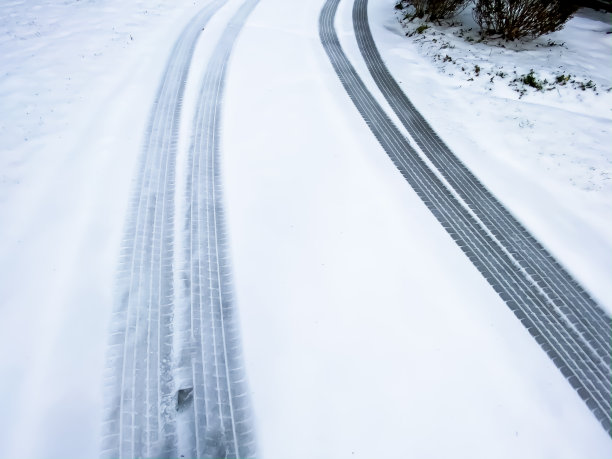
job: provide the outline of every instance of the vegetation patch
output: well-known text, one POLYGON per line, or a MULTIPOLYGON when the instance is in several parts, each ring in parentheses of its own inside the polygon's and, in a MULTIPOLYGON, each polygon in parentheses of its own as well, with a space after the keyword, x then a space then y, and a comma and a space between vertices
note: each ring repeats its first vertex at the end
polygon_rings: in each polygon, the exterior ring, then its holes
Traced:
MULTIPOLYGON (((427 2, 419 0, 401 0, 395 5, 406 36, 410 37, 423 54, 429 55, 440 72, 453 77, 470 86, 479 86, 488 91, 492 91, 501 84, 518 94, 519 99, 529 93, 545 93, 555 90, 559 95, 573 93, 579 98, 584 93, 598 95, 602 92, 611 92, 612 88, 597 72, 592 72, 589 66, 576 65, 573 60, 574 55, 580 47, 575 38, 575 33, 585 33, 578 28, 569 33, 561 32, 549 37, 536 37, 542 31, 559 29, 575 9, 550 2, 545 5, 533 0, 542 11, 534 16, 543 20, 545 14, 554 15, 554 20, 545 27, 541 23, 533 33, 526 33, 518 19, 503 23, 504 27, 512 22, 517 29, 513 32, 504 31, 496 26, 479 27, 475 20, 484 10, 478 10, 478 0, 472 0, 472 5, 455 16, 443 18, 432 13, 435 2, 427 2), (563 9, 563 16, 553 12, 553 8, 563 9), (568 38, 572 43, 572 49, 566 43, 568 38)), ((502 8, 507 8, 501 0, 489 0, 502 8)), ((593 33, 606 33, 604 26, 600 26, 601 30, 593 33)), ((459 11, 466 6, 462 4, 461 8, 444 11, 459 11)), ((524 0, 515 0, 521 5, 524 0)), ((504 97, 511 95, 506 91, 504 97)))
POLYGON ((597 85, 591 80, 586 81, 573 78, 572 75, 562 73, 555 75, 550 83, 546 78, 542 79, 531 69, 529 73, 517 76, 517 77, 510 81, 510 86, 514 88, 515 91, 519 93, 521 98, 526 93, 528 88, 532 88, 538 91, 549 91, 553 90, 558 86, 564 86, 568 85, 575 89, 583 91, 591 90, 597 94, 597 85))

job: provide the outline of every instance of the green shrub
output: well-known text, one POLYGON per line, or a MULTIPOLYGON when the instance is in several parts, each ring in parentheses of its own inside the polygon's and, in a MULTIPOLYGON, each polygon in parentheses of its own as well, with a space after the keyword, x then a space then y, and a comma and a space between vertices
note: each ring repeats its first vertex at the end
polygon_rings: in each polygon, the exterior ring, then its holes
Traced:
POLYGON ((544 89, 544 85, 548 83, 547 80, 539 80, 532 69, 529 73, 520 77, 520 81, 525 85, 532 87, 540 91, 544 89))

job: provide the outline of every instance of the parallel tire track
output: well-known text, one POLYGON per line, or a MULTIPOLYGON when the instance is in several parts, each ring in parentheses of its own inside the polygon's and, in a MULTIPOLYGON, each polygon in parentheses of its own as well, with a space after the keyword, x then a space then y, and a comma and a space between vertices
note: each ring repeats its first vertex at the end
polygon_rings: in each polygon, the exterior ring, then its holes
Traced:
POLYGON ((557 308, 562 316, 571 323, 609 371, 611 354, 612 321, 580 285, 478 180, 450 150, 416 109, 401 89, 386 67, 375 44, 368 21, 368 0, 355 0, 353 11, 353 24, 360 51, 375 82, 401 122, 427 157, 436 167, 451 186, 532 279, 546 293, 551 307, 557 308))
POLYGON ((482 226, 470 211, 460 203, 454 195, 425 163, 369 92, 341 48, 333 23, 340 0, 327 0, 321 12, 319 25, 320 39, 343 86, 374 135, 402 174, 420 198, 485 278, 505 302, 580 395, 608 433, 612 433, 610 392, 611 394, 610 370, 585 342, 584 338, 558 308, 551 307, 547 291, 539 287, 516 262, 512 253, 500 246, 495 233, 482 226))
POLYGON ((173 317, 173 236, 175 163, 179 120, 185 82, 196 41, 202 29, 225 0, 214 0, 196 15, 181 34, 172 51, 151 114, 140 161, 135 189, 129 207, 117 281, 115 308, 113 312, 105 382, 106 400, 102 432, 101 456, 110 458, 137 457, 167 457, 176 455, 175 404, 175 391, 172 377, 173 317))
POLYGON ((247 0, 230 21, 219 41, 209 61, 200 92, 197 112, 194 120, 193 141, 188 161, 186 228, 190 235, 185 244, 185 263, 183 274, 185 293, 184 310, 179 312, 183 320, 181 333, 183 353, 189 356, 192 372, 190 384, 185 389, 191 392, 189 401, 182 406, 179 421, 182 431, 189 431, 190 441, 184 443, 184 450, 179 451, 184 457, 205 458, 254 457, 255 447, 242 358, 226 239, 221 184, 220 157, 220 122, 226 71, 230 54, 241 27, 260 0, 247 0))

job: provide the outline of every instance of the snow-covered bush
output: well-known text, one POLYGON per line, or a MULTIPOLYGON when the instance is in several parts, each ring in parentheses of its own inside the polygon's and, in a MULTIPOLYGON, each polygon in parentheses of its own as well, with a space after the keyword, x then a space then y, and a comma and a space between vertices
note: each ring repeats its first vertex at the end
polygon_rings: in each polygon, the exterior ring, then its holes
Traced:
POLYGON ((571 0, 476 0, 473 15, 475 20, 486 34, 499 34, 508 41, 527 36, 536 37, 560 29, 577 9, 576 4, 571 0))
POLYGON ((471 0, 411 0, 407 2, 399 2, 402 3, 406 3, 413 6, 415 8, 414 17, 423 18, 430 21, 437 20, 450 17, 462 10, 469 4, 471 0))

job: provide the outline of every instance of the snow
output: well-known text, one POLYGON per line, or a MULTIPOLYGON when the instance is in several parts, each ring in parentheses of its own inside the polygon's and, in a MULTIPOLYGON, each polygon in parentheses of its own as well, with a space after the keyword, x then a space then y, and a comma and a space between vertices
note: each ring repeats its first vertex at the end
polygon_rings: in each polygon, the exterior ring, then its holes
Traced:
POLYGON ((391 1, 372 2, 369 9, 373 33, 388 67, 404 91, 447 144, 475 174, 586 288, 608 312, 612 312, 612 266, 609 255, 612 251, 612 229, 609 224, 612 213, 612 159, 609 154, 612 135, 612 82, 608 69, 612 47, 609 14, 582 8, 560 31, 530 41, 506 43, 500 40, 488 39, 486 44, 477 42, 480 38, 469 8, 451 21, 451 25, 433 25, 422 34, 409 36, 420 23, 407 21, 405 29, 399 24, 399 15, 388 13, 395 4, 391 1), (532 70, 542 80, 554 81, 556 75, 572 75, 572 80, 585 83, 592 80, 598 90, 581 90, 576 84, 556 85, 552 90, 538 91, 528 86, 523 97, 508 83, 515 77, 528 74, 532 70), (477 64, 481 69, 478 77, 473 70, 477 64), (443 62, 448 55, 453 61, 443 62))
POLYGON ((126 206, 146 121, 167 56, 176 37, 198 7, 191 2, 55 1, 3 2, 0 6, 0 59, 3 68, 0 77, 0 229, 0 293, 3 315, 0 327, 0 407, 0 457, 97 457, 104 359, 112 300, 112 291, 126 206))
MULTIPOLYGON (((324 1, 261 0, 239 37, 229 64, 223 119, 223 165, 230 244, 246 362, 261 457, 597 458, 610 456, 612 442, 573 389, 410 189, 368 130, 333 72, 318 38, 318 15, 324 1)), ((203 1, 74 1, 28 0, 0 4, 0 222, 0 289, 3 317, 0 327, 0 457, 97 457, 104 358, 114 278, 125 213, 148 113, 173 41, 203 1)), ((608 171, 609 111, 589 105, 600 99, 562 92, 563 101, 550 102, 550 93, 519 95, 501 84, 491 91, 479 81, 459 85, 407 39, 393 12, 393 0, 370 0, 374 36, 393 74, 452 149, 607 307, 611 305, 610 275, 609 181, 598 173, 608 171)), ((195 107, 192 98, 214 41, 239 1, 232 0, 201 36, 187 85, 182 124, 188 125, 195 107)), ((337 24, 347 53, 374 92, 350 30, 351 1, 342 0, 337 24)), ((584 14, 572 33, 576 44, 593 24, 584 14)), ((184 129, 179 140, 183 157, 189 133, 184 129)))
MULTIPOLYGON (((229 71, 224 126, 225 173, 231 242, 247 363, 262 457, 604 457, 610 452, 611 442, 561 376, 415 196, 372 137, 340 85, 318 41, 316 26, 322 1, 315 5, 271 1, 260 4, 238 41, 229 71)), ((342 41, 354 62, 358 57, 356 44, 350 45, 350 2, 342 2, 338 21, 342 41)))

